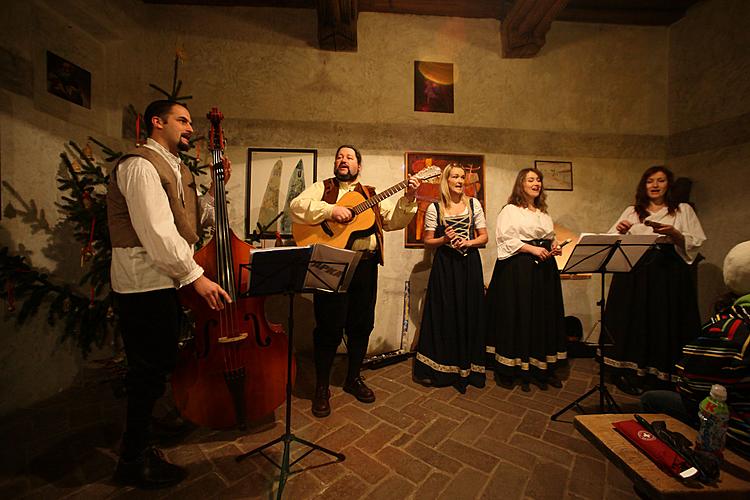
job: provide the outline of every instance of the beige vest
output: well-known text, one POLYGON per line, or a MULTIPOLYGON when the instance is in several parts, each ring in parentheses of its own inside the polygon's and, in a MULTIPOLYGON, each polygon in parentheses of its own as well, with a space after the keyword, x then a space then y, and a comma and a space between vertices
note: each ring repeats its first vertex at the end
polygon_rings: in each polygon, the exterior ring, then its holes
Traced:
POLYGON ((200 210, 197 197, 195 179, 188 167, 180 162, 180 170, 184 195, 184 202, 180 200, 178 188, 174 172, 167 160, 158 153, 146 147, 142 147, 127 153, 120 158, 110 174, 107 196, 107 209, 109 230, 112 248, 142 247, 142 245, 132 225, 127 207, 126 201, 117 184, 117 169, 122 161, 133 156, 139 156, 148 161, 155 169, 167 195, 178 233, 192 246, 198 241, 197 231, 200 224, 200 210))

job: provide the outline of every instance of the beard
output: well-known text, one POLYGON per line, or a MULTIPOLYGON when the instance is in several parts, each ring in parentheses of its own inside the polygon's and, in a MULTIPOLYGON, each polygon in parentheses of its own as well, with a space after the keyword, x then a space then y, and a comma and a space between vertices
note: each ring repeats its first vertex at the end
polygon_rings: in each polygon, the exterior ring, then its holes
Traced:
POLYGON ((350 182, 356 179, 358 175, 358 173, 353 175, 349 169, 346 173, 339 173, 338 169, 336 167, 334 170, 334 175, 336 179, 342 182, 350 182))
POLYGON ((191 146, 189 142, 189 138, 186 138, 188 142, 184 142, 181 140, 183 138, 182 136, 178 143, 177 148, 179 151, 186 152, 190 150, 191 146))

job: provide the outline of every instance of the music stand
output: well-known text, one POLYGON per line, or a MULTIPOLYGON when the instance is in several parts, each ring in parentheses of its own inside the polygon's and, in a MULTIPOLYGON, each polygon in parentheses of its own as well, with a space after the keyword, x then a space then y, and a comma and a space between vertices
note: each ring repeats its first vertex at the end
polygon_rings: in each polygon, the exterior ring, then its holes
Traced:
POLYGON ((285 432, 277 438, 235 458, 237 462, 258 453, 262 455, 280 470, 277 499, 281 498, 286 481, 291 474, 302 471, 289 471, 293 466, 315 450, 321 451, 336 458, 338 462, 345 460, 345 455, 331 450, 296 436, 291 432, 292 363, 294 331, 294 294, 303 292, 322 291, 337 293, 345 290, 359 260, 359 254, 348 250, 332 249, 323 245, 300 247, 284 247, 254 250, 251 254, 249 263, 240 266, 241 270, 249 271, 249 280, 239 281, 247 284, 247 290, 240 294, 243 297, 282 294, 287 295, 289 300, 288 319, 288 339, 285 432), (264 450, 280 442, 284 443, 281 465, 264 453, 264 450), (298 442, 310 448, 290 464, 290 447, 292 442, 298 442), (317 260, 316 256, 325 255, 326 259, 317 260))
POLYGON ((597 303, 600 309, 600 332, 598 341, 599 359, 599 383, 561 410, 551 416, 551 420, 556 421, 559 416, 574 407, 585 413, 580 403, 594 393, 599 391, 599 413, 605 413, 605 401, 608 409, 621 413, 620 409, 605 385, 604 338, 606 332, 605 319, 605 285, 606 273, 624 273, 631 272, 641 258, 660 235, 583 234, 574 248, 562 272, 572 274, 591 274, 596 273, 600 275, 600 299, 597 303))

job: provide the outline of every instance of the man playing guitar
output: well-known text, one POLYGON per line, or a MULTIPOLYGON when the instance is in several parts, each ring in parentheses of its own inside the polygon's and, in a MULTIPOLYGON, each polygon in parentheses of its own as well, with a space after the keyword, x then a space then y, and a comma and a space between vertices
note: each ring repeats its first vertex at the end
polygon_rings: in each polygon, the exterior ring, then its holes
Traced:
MULTIPOLYGON (((394 203, 385 200, 369 209, 375 212, 375 225, 353 233, 346 246, 363 254, 347 292, 342 294, 315 293, 314 298, 314 307, 316 326, 313 334, 316 375, 316 389, 312 404, 312 412, 317 418, 330 415, 330 403, 329 377, 335 354, 345 331, 347 338, 348 370, 343 389, 365 403, 375 402, 375 394, 365 383, 360 374, 360 369, 366 353, 374 322, 377 291, 378 264, 383 264, 383 232, 405 228, 417 212, 416 192, 421 180, 410 176, 406 184, 406 193, 394 203)), ((334 177, 314 183, 291 202, 290 207, 294 223, 311 226, 324 224, 328 221, 338 224, 354 224, 356 214, 349 208, 335 203, 350 192, 359 193, 365 200, 375 196, 374 188, 359 183, 359 175, 362 169, 360 152, 354 146, 342 145, 337 150, 334 163, 334 177)))

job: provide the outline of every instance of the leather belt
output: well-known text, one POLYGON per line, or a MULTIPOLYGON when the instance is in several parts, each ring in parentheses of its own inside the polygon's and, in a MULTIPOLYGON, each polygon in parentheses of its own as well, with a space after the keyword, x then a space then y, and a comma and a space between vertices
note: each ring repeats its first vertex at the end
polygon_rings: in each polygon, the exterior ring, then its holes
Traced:
POLYGON ((546 250, 551 251, 552 240, 548 239, 534 239, 530 240, 522 240, 523 242, 534 246, 541 247, 545 248, 546 250))

